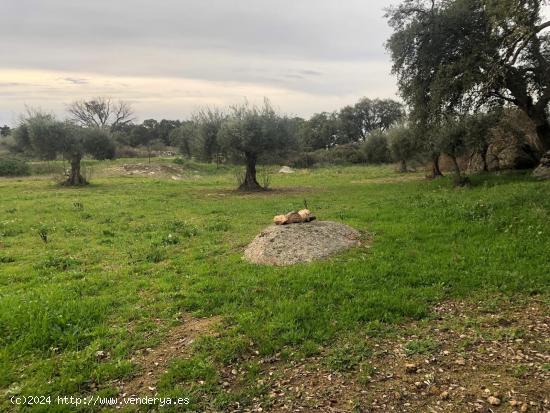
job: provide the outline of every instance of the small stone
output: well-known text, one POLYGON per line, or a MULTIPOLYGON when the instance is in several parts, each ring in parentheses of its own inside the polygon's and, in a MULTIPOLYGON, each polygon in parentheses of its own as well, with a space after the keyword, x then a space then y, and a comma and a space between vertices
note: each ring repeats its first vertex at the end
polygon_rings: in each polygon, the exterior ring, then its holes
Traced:
POLYGON ((455 361, 455 364, 463 366, 466 364, 465 359, 461 358, 460 358, 455 361))
POLYGON ((491 396, 487 399, 489 403, 490 404, 494 406, 499 406, 501 404, 501 400, 499 398, 492 396, 491 396))
POLYGON ((407 363, 405 366, 405 369, 407 373, 415 373, 417 370, 417 366, 415 364, 411 363, 407 363))
POLYGON ((514 407, 518 405, 518 401, 514 400, 510 400, 509 402, 510 406, 514 407))
POLYGON ((447 391, 443 391, 440 395, 440 397, 442 400, 446 400, 449 399, 449 393, 447 391))
POLYGON ((520 411, 524 413, 528 411, 529 407, 527 404, 523 404, 521 407, 520 411))

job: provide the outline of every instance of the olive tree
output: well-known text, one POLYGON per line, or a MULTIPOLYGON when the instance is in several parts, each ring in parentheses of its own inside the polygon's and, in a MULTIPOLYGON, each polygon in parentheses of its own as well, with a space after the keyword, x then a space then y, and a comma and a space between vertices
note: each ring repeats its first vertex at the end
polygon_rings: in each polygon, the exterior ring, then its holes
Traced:
POLYGON ((256 167, 259 157, 273 151, 285 151, 288 147, 289 135, 286 131, 287 121, 276 113, 269 101, 265 99, 262 106, 251 105, 247 103, 231 107, 228 117, 223 123, 218 135, 220 145, 230 153, 238 156, 244 161, 246 168, 244 179, 239 189, 251 191, 264 189, 259 185, 256 176, 256 167))
POLYGON ((417 137, 412 128, 406 125, 400 125, 389 130, 387 135, 391 154, 394 160, 399 163, 399 168, 400 172, 404 173, 408 171, 407 166, 407 162, 412 159, 417 155, 418 151, 417 137))
POLYGON ((52 115, 36 112, 24 119, 17 129, 22 137, 20 142, 22 149, 36 156, 47 159, 55 159, 59 154, 69 160, 71 168, 68 176, 64 184, 69 186, 82 185, 88 184, 81 172, 81 161, 86 153, 95 158, 100 159, 112 158, 114 154, 114 145, 107 131, 99 128, 83 128, 68 122, 59 121, 52 115))

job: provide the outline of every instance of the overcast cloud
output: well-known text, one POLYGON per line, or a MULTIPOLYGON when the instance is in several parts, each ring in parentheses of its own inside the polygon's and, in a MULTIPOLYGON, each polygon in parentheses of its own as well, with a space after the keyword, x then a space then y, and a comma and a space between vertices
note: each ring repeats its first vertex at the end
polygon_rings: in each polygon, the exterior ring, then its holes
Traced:
POLYGON ((241 101, 245 97, 254 101, 267 95, 282 112, 307 116, 319 111, 330 111, 354 102, 360 97, 395 97, 396 88, 384 42, 391 33, 382 14, 392 0, 194 0, 98 0, 87 2, 71 0, 2 0, 0 31, 0 123, 13 124, 25 104, 53 111, 63 117, 64 106, 73 100, 103 95, 132 102, 139 118, 187 118, 196 108, 206 105, 224 105, 241 101))

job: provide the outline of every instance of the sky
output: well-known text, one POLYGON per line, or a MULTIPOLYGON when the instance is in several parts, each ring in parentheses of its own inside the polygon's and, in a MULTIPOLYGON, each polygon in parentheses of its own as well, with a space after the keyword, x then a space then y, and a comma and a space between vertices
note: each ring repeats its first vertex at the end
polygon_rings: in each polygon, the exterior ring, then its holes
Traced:
POLYGON ((307 117, 316 112, 336 110, 363 97, 397 98, 396 80, 391 73, 391 62, 384 45, 391 32, 384 17, 384 9, 396 1, 388 0, 98 0, 90 1, 68 0, 0 0, 0 124, 14 125, 26 105, 51 111, 63 119, 68 103, 100 96, 131 102, 138 120, 150 118, 186 119, 199 108, 212 105, 223 106, 245 101, 258 102, 267 96, 282 113, 307 117))

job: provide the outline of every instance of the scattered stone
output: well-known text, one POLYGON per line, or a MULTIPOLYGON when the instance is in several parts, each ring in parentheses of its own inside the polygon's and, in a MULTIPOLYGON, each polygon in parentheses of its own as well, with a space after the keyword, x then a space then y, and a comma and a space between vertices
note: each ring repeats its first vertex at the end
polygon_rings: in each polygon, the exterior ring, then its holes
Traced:
POLYGON ((440 395, 440 397, 442 400, 446 400, 449 399, 449 393, 447 391, 443 391, 440 395))
POLYGON ((460 358, 455 361, 455 364, 462 366, 464 366, 466 363, 464 358, 460 358))
POLYGON ((409 363, 405 365, 405 369, 407 373, 416 373, 417 369, 417 367, 416 365, 412 363, 409 363))
POLYGON ((540 161, 540 163, 538 167, 533 171, 533 176, 534 176, 540 179, 550 179, 550 150, 543 155, 543 156, 540 161))
POLYGON ((489 403, 490 404, 494 406, 499 406, 501 404, 501 400, 498 398, 493 396, 489 396, 487 400, 489 403))

